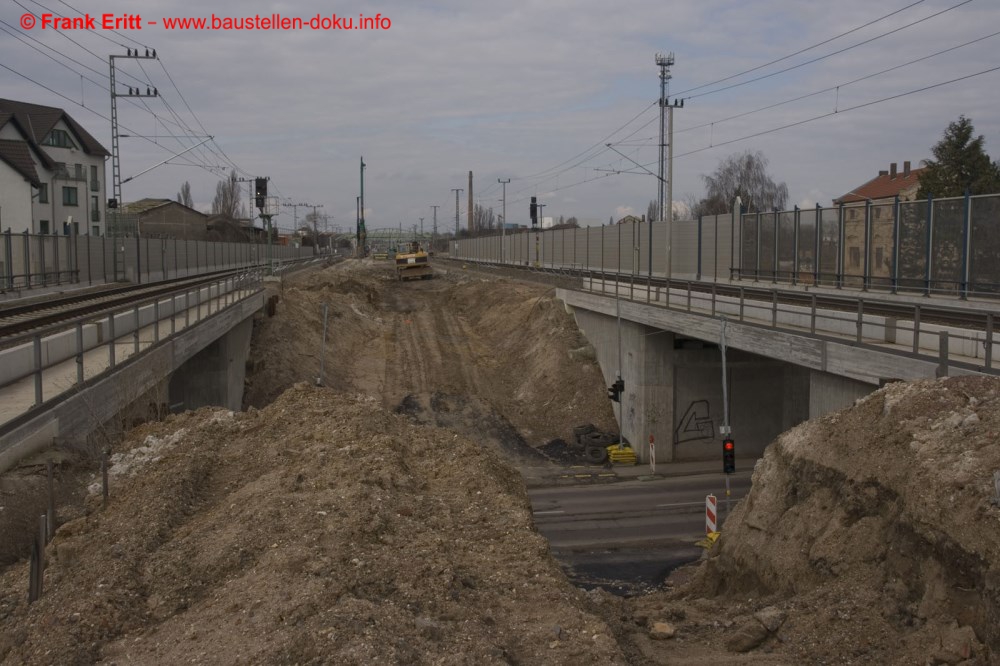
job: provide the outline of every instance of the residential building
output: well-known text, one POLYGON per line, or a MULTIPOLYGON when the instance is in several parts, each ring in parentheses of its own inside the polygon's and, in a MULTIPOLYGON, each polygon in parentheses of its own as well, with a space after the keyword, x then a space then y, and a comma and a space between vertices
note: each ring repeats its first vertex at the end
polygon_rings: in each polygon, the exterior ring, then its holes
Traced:
POLYGON ((208 240, 209 216, 171 199, 146 198, 133 202, 124 204, 119 208, 122 214, 135 216, 140 236, 147 238, 170 238, 184 240, 208 240))
POLYGON ((873 278, 888 278, 892 273, 892 252, 894 241, 894 205, 896 197, 901 201, 911 201, 915 199, 919 186, 920 175, 927 167, 911 169, 910 162, 905 161, 901 172, 897 170, 897 163, 891 163, 889 170, 883 170, 874 178, 834 200, 834 205, 844 204, 844 249, 843 266, 847 284, 856 284, 865 272, 865 212, 870 203, 871 248, 868 273, 873 278))
POLYGON ((106 220, 106 202, 105 161, 111 154, 76 121, 62 109, 0 98, 0 225, 15 232, 28 231, 41 234, 104 234, 106 220))

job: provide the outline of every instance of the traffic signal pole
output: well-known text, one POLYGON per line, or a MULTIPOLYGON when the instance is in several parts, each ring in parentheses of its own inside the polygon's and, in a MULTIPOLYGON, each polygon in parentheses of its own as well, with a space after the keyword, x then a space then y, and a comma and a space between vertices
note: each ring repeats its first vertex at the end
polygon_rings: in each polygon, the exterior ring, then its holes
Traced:
POLYGON ((731 498, 730 477, 735 470, 735 444, 732 436, 729 421, 728 383, 726 360, 726 330, 727 322, 726 317, 721 317, 720 345, 722 376, 723 406, 723 423, 720 429, 723 436, 723 457, 726 487, 726 518, 729 514, 731 498))

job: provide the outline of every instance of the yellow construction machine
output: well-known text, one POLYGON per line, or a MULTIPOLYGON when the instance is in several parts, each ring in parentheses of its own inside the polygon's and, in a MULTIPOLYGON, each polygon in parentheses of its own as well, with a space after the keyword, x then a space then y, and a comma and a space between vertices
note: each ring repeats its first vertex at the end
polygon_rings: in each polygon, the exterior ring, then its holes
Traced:
POLYGON ((433 275, 433 268, 429 265, 428 253, 420 247, 419 243, 415 242, 403 243, 397 249, 395 256, 395 263, 397 274, 399 280, 414 279, 430 279, 433 275))

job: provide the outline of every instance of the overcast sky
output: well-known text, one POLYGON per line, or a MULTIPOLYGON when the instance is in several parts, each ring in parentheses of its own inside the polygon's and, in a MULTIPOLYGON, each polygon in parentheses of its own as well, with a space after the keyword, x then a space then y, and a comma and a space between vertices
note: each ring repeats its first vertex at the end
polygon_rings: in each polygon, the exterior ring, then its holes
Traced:
MULTIPOLYGON (((873 102, 1000 67, 1000 35, 955 48, 1000 30, 1000 4, 994 0, 839 0, 732 0, 520 1, 499 2, 370 0, 345 2, 229 0, 1 0, 0 96, 64 108, 111 150, 108 55, 136 46, 155 48, 160 62, 119 60, 119 91, 149 82, 162 94, 160 100, 118 100, 121 133, 162 138, 121 138, 122 177, 133 176, 211 134, 215 140, 123 185, 124 199, 171 198, 189 180, 197 208, 209 209, 220 175, 235 162, 243 176, 270 176, 272 191, 291 201, 322 205, 334 224, 353 230, 361 155, 367 164, 365 194, 368 228, 431 225, 432 204, 438 204, 438 229, 454 229, 455 188, 468 189, 468 170, 475 172, 474 199, 500 213, 500 178, 512 178, 507 188, 508 220, 527 223, 527 197, 537 195, 548 216, 576 216, 585 224, 601 224, 631 211, 641 215, 658 191, 655 177, 598 170, 638 170, 605 143, 656 172, 659 81, 655 53, 674 52, 670 98, 686 100, 675 114, 674 200, 683 201, 704 195, 703 177, 732 153, 759 150, 769 159, 772 178, 788 183, 791 205, 826 204, 898 162, 926 160, 947 125, 961 114, 970 117, 994 159, 1000 156, 1000 70, 882 102, 873 102), (392 25, 382 30, 169 31, 163 18, 268 16, 276 13, 288 18, 386 16, 392 25), (87 32, 20 27, 25 12, 71 16, 89 10, 99 29, 87 32), (143 29, 100 30, 101 14, 137 14, 143 29), (813 93, 810 97, 732 119, 737 115, 813 93), (893 71, 856 82, 851 81, 897 66, 893 71), (835 115, 768 132, 837 111, 835 115), (955 50, 906 65, 946 49, 955 50)), ((292 208, 285 208, 280 226, 292 227, 292 208)))

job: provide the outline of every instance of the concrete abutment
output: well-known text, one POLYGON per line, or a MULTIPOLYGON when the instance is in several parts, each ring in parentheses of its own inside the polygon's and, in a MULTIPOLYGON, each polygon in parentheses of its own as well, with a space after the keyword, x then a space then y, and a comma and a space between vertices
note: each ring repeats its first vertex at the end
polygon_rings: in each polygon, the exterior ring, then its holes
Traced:
MULTIPOLYGON (((654 436, 656 461, 664 463, 719 458, 721 467, 723 408, 721 355, 719 345, 622 318, 619 331, 618 317, 584 308, 570 307, 579 327, 593 346, 607 385, 612 385, 620 369, 626 387, 620 405, 613 405, 623 437, 633 445, 640 462, 649 463, 649 435, 654 436)), ((782 432, 806 420, 846 407, 877 387, 873 385, 730 347, 727 352, 729 418, 739 458, 756 457, 782 432)))

